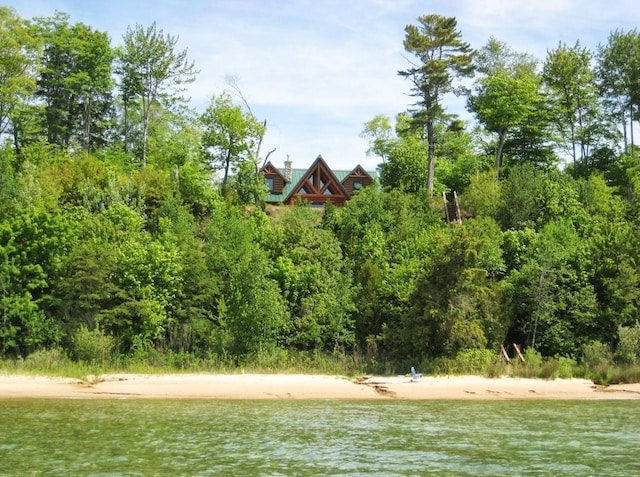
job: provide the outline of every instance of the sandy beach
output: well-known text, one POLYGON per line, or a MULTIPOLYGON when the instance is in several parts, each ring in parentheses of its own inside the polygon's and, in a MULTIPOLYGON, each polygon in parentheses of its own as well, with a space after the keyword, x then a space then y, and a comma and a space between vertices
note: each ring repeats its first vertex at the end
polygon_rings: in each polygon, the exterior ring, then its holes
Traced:
POLYGON ((118 374, 98 376, 87 382, 75 379, 24 375, 0 374, 0 398, 70 398, 89 399, 112 398, 141 399, 145 398, 168 399, 322 399, 365 400, 394 399, 417 400, 485 400, 536 399, 596 400, 609 399, 640 399, 640 383, 623 385, 597 386, 588 380, 574 379, 543 380, 507 377, 497 378, 487 378, 475 376, 426 377, 414 382, 407 376, 379 376, 351 378, 333 376, 280 374, 275 375, 257 374, 236 374, 230 375, 196 374, 143 375, 133 374, 118 374))

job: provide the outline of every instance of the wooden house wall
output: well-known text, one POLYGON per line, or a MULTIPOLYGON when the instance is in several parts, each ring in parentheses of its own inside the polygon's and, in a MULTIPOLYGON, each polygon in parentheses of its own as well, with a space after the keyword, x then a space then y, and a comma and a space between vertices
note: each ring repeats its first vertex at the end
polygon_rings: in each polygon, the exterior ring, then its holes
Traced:
POLYGON ((285 186, 285 182, 281 175, 277 174, 265 174, 265 178, 269 178, 273 179, 273 190, 270 192, 273 194, 282 194, 283 190, 285 186))
POLYGON ((343 185, 347 192, 351 195, 358 190, 354 188, 354 183, 359 181, 362 185, 362 188, 369 186, 372 182, 371 178, 367 176, 349 176, 343 181, 343 185))

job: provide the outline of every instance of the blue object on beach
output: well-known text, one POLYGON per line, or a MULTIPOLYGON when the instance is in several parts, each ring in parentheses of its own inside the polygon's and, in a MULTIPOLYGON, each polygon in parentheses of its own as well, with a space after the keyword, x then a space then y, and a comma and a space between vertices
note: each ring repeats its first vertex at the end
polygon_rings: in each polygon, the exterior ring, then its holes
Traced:
POLYGON ((414 367, 412 365, 411 370, 412 379, 410 380, 413 382, 418 381, 424 376, 420 373, 417 373, 414 367))

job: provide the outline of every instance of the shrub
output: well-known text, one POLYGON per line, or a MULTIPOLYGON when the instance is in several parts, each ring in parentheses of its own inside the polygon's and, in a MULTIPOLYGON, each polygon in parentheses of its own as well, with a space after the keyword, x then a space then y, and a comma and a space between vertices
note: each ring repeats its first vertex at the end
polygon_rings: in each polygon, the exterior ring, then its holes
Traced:
POLYGON ((89 330, 83 323, 76 331, 72 338, 72 349, 73 355, 76 360, 92 364, 104 364, 108 361, 115 346, 114 340, 112 336, 105 334, 98 326, 93 330, 89 330))
POLYGON ((618 336, 619 342, 615 354, 616 359, 620 364, 633 365, 640 363, 640 323, 637 322, 633 327, 618 326, 618 336))
POLYGON ((528 348, 524 350, 523 356, 525 361, 522 363, 518 362, 514 367, 514 373, 520 376, 532 378, 537 377, 542 373, 543 358, 541 354, 533 348, 528 348))
POLYGON ((459 352, 455 357, 452 363, 452 369, 454 370, 454 374, 482 374, 486 373, 490 366, 497 361, 497 356, 493 351, 486 349, 470 349, 459 352))
POLYGON ((615 367, 611 365, 600 365, 597 366, 589 372, 588 376, 594 383, 604 385, 630 383, 635 383, 640 382, 640 366, 636 365, 632 366, 621 367, 619 366, 615 367))
POLYGON ((69 359, 63 350, 59 348, 52 348, 54 349, 44 350, 44 349, 35 351, 26 357, 24 361, 24 369, 31 371, 55 371, 66 368, 69 363, 69 359))
POLYGON ((573 377, 576 364, 575 360, 571 358, 561 356, 557 356, 547 360, 543 363, 537 376, 538 377, 549 379, 553 379, 557 378, 568 379, 573 377))
POLYGON ((605 344, 598 341, 592 341, 582 346, 582 363, 586 368, 591 369, 601 366, 610 365, 613 361, 613 355, 608 345, 605 344))

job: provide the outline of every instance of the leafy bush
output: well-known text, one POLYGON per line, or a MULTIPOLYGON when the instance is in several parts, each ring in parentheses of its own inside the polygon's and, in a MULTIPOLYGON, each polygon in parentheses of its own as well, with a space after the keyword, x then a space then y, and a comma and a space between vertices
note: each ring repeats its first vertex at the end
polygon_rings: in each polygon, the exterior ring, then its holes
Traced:
POLYGON ((66 368, 69 363, 69 359, 63 350, 59 348, 55 348, 47 350, 38 350, 28 355, 23 364, 25 369, 31 371, 55 371, 66 368))
POLYGON ((515 364, 512 369, 514 375, 531 378, 535 378, 554 379, 558 378, 567 379, 574 377, 577 371, 577 363, 573 358, 561 356, 556 356, 551 358, 545 359, 539 352, 532 348, 527 348, 523 354, 525 362, 520 362, 515 364))
POLYGON ((548 379, 555 379, 557 378, 568 379, 573 377, 576 364, 575 360, 571 358, 560 356, 559 356, 545 360, 540 367, 538 372, 533 376, 548 379))
POLYGON ((618 326, 618 336, 619 342, 615 354, 617 362, 628 365, 634 365, 640 363, 640 323, 637 322, 633 327, 618 326))
POLYGON ((497 356, 493 351, 486 349, 470 349, 468 350, 460 351, 452 361, 452 368, 455 372, 451 374, 484 374, 497 360, 497 356))
POLYGON ((591 369, 587 377, 597 384, 604 385, 631 383, 640 382, 640 366, 637 365, 624 367, 603 364, 591 369))
POLYGON ((104 364, 108 361, 115 346, 115 342, 113 337, 104 333, 101 329, 97 327, 93 330, 89 330, 83 323, 76 331, 72 338, 72 351, 73 355, 76 360, 94 364, 104 364))
POLYGON ((539 376, 544 361, 541 354, 533 348, 528 348, 524 350, 523 356, 524 358, 524 363, 517 363, 514 367, 514 373, 520 376, 532 378, 539 376))
POLYGON ((582 346, 582 363, 586 368, 590 369, 605 365, 610 365, 613 361, 613 355, 608 345, 605 344, 598 341, 592 341, 582 346))

